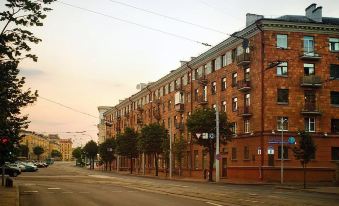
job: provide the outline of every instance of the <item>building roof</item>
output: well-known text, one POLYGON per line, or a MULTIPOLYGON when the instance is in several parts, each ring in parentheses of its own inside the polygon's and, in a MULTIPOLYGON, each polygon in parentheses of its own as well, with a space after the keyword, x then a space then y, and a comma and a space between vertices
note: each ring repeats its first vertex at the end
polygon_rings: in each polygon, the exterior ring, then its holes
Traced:
POLYGON ((299 15, 286 15, 276 18, 272 19, 275 20, 279 20, 292 22, 301 23, 315 23, 324 24, 335 25, 339 25, 339 18, 327 17, 322 17, 322 22, 317 22, 305 16, 299 15))

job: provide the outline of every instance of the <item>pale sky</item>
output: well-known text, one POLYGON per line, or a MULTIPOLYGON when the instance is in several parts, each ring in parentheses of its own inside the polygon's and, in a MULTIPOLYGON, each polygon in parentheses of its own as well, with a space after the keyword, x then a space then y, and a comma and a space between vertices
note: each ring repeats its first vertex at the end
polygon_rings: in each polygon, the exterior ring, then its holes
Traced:
MULTIPOLYGON (((52 5, 53 11, 49 12, 43 27, 32 29, 37 36, 43 40, 40 44, 33 46, 33 53, 37 54, 39 58, 37 63, 30 61, 25 61, 20 64, 22 75, 27 77, 27 85, 34 90, 38 90, 41 96, 55 101, 89 114, 99 117, 97 106, 112 106, 118 103, 119 99, 123 99, 137 92, 136 87, 137 83, 154 81, 180 66, 179 60, 187 60, 204 52, 209 48, 200 44, 129 24, 64 5, 57 2, 52 5)), ((339 17, 339 0, 286 0, 282 1, 266 0, 243 0, 239 1, 215 0, 117 0, 137 7, 197 24, 227 33, 232 33, 245 27, 245 13, 261 14, 267 17, 277 17, 283 15, 304 15, 306 7, 313 3, 323 6, 323 16, 332 17, 339 17)), ((38 99, 36 103, 26 108, 22 114, 28 114, 31 121, 30 130, 43 133, 59 133, 61 138, 72 138, 76 146, 83 144, 92 138, 97 141, 97 127, 98 119, 78 113, 42 99, 38 99), (67 132, 86 131, 85 135, 77 135, 66 133, 67 132)), ((189 38, 197 41, 215 45, 226 39, 227 35, 181 23, 147 13, 106 0, 63 0, 63 2, 92 10, 149 27, 189 38)), ((5 1, 1 0, 1 11, 5 1)))

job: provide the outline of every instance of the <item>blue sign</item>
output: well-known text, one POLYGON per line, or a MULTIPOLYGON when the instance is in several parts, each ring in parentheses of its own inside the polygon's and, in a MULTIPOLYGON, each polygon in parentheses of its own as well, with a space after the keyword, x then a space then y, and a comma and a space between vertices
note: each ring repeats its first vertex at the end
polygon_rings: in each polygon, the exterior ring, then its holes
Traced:
POLYGON ((288 138, 288 144, 295 144, 296 142, 295 143, 295 138, 292 136, 288 138))

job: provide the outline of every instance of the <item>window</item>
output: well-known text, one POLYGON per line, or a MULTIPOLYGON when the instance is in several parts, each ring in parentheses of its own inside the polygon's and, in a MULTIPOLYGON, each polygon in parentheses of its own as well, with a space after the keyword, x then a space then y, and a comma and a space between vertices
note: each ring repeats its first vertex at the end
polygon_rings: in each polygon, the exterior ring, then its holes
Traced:
POLYGON ((250 81, 250 68, 246 68, 244 71, 244 77, 245 81, 250 81))
POLYGON ((332 147, 331 150, 331 160, 339 160, 339 147, 332 147))
POLYGON ((339 107, 339 92, 335 91, 331 91, 330 93, 331 99, 331 104, 336 105, 338 105, 339 107))
POLYGON ((171 100, 169 100, 168 103, 168 111, 171 111, 171 100))
POLYGON ((237 97, 233 97, 235 98, 232 98, 232 111, 237 111, 238 107, 237 106, 237 97))
POLYGON ((282 131, 282 127, 284 131, 288 131, 288 117, 283 117, 279 116, 278 118, 277 116, 277 129, 278 131, 282 131))
POLYGON ((245 119, 247 120, 244 120, 244 133, 250 133, 250 123, 249 119, 245 119))
POLYGON ((334 133, 339 133, 339 119, 331 119, 331 132, 334 133))
POLYGON ((233 147, 232 148, 232 154, 231 159, 233 160, 237 160, 237 148, 233 147))
POLYGON ((339 38, 329 38, 329 50, 332 51, 339 51, 339 38))
POLYGON ((245 107, 249 107, 250 105, 250 93, 244 95, 245 97, 245 107))
POLYGON ((278 89, 277 92, 278 96, 277 94, 277 102, 280 103, 287 104, 288 102, 289 90, 287 89, 278 89))
POLYGON ((314 37, 308 36, 304 36, 304 55, 310 56, 314 56, 314 37))
POLYGON ((220 56, 216 58, 215 63, 215 70, 219 70, 222 66, 222 56, 220 56))
POLYGON ((216 94, 216 82, 215 81, 211 83, 211 91, 212 95, 216 94))
POLYGON ((208 62, 204 67, 205 72, 203 73, 207 75, 208 74, 212 73, 212 62, 208 62))
POLYGON ((196 170, 199 169, 198 160, 199 159, 198 150, 194 150, 194 167, 196 170))
POLYGON ((223 92, 226 88, 226 77, 223 77, 221 80, 221 89, 223 92))
POLYGON ((223 57, 222 55, 223 67, 228 65, 232 63, 232 51, 228 51, 223 57))
POLYGON ((194 100, 197 101, 198 101, 199 95, 199 91, 200 90, 196 89, 194 91, 194 100))
POLYGON ((277 76, 287 76, 288 66, 287 67, 287 62, 281 62, 277 67, 277 76))
POLYGON ((244 160, 249 160, 249 148, 250 147, 246 146, 244 148, 244 160))
POLYGON ((187 92, 189 93, 186 93, 186 98, 187 96, 186 101, 189 102, 191 101, 191 93, 187 92))
POLYGON ((284 34, 277 34, 277 47, 280 48, 284 48, 286 49, 288 44, 287 42, 288 36, 284 34))
POLYGON ((235 72, 236 73, 232 73, 232 87, 236 87, 237 85, 237 73, 235 72))
POLYGON ((191 75, 192 75, 190 71, 187 76, 187 84, 190 84, 191 82, 191 75))
POLYGON ((309 117, 304 119, 305 129, 306 132, 315 132, 315 118, 313 117, 309 117))
MULTIPOLYGON (((284 158, 282 159, 288 159, 288 147, 287 146, 283 146, 283 156, 284 158)), ((281 154, 282 152, 280 144, 278 147, 278 159, 281 159, 281 154)))
POLYGON ((333 64, 331 64, 330 67, 330 79, 339 79, 339 65, 333 64))
POLYGON ((199 69, 195 69, 194 71, 194 75, 193 76, 195 80, 199 79, 199 69))
POLYGON ((221 106, 222 104, 221 108, 221 111, 224 112, 228 111, 226 109, 226 101, 222 101, 221 106))
POLYGON ((304 75, 307 76, 314 75, 315 73, 314 64, 310 64, 306 63, 304 65, 304 75))
POLYGON ((230 126, 230 129, 233 135, 236 135, 237 130, 237 126, 236 122, 232 122, 230 126))

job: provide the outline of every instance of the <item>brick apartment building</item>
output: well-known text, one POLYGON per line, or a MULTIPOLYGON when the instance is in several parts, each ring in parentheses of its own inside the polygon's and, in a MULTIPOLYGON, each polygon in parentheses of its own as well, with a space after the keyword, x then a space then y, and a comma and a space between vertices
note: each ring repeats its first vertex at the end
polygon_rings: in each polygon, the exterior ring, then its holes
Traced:
MULTIPOLYGON (((279 143, 275 144, 281 137, 283 129, 284 142, 294 136, 298 142, 297 133, 298 129, 309 131, 318 147, 314 159, 309 163, 307 180, 312 181, 330 181, 334 179, 335 171, 335 161, 339 161, 339 18, 322 17, 322 8, 313 4, 306 8, 305 16, 286 15, 278 18, 265 18, 261 15, 247 14, 246 27, 199 56, 182 63, 180 67, 155 82, 148 84, 137 93, 127 98, 104 113, 106 124, 106 138, 113 137, 129 126, 139 131, 143 125, 156 122, 164 124, 171 132, 173 141, 182 135, 189 143, 183 166, 183 175, 203 178, 203 172, 208 166, 208 155, 200 146, 193 144, 192 137, 187 131, 185 123, 192 111, 199 107, 214 107, 218 105, 219 111, 226 112, 229 122, 232 122, 234 135, 232 141, 226 145, 221 145, 221 178, 273 181, 280 181, 281 148, 279 143)), ((302 181, 302 171, 299 160, 296 160, 289 144, 284 145, 284 181, 302 181)), ((151 172, 154 165, 153 158, 146 158, 146 171, 151 172)), ((128 167, 128 162, 121 158, 120 167, 128 167)), ((140 164, 140 158, 136 163, 140 164)))

